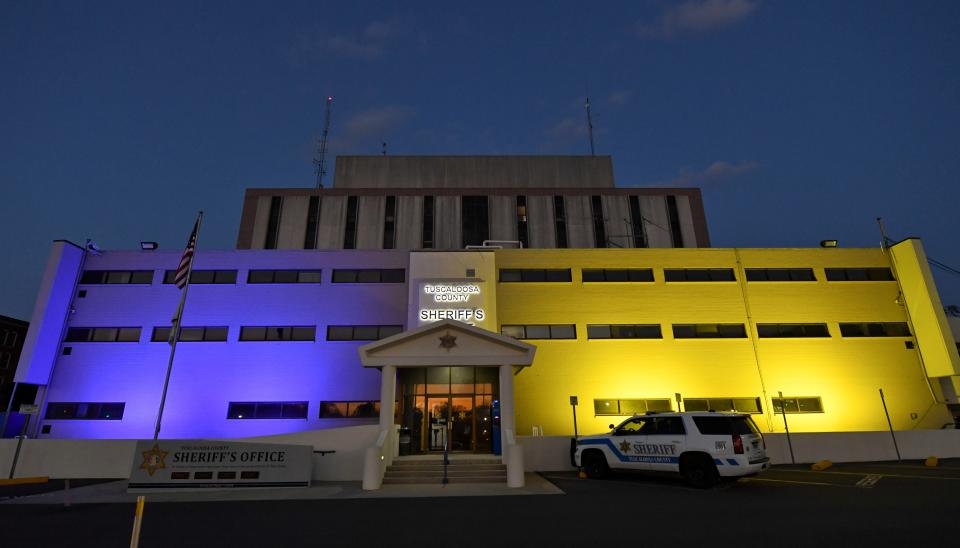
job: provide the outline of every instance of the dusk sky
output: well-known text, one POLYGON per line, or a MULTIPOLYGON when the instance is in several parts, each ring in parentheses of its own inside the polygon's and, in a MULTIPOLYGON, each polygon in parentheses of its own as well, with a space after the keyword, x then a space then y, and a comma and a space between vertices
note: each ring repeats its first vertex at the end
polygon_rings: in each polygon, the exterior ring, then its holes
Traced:
MULTIPOLYGON (((612 155, 618 186, 701 186, 713 247, 814 247, 829 237, 844 247, 879 246, 878 215, 891 238, 921 237, 929 256, 960 270, 958 203, 960 189, 960 2, 698 0, 617 2, 394 2, 48 2, 0 0, 0 291, 0 314, 29 320, 51 241, 93 239, 102 249, 137 248, 141 240, 156 240, 163 249, 183 249, 198 209, 206 211, 198 250, 234 248, 245 187, 311 187, 315 181, 313 162, 327 95, 335 97, 329 154, 379 154, 383 140, 396 155, 589 154, 583 99, 591 97, 597 154, 612 155)), ((944 304, 960 304, 960 275, 934 269, 944 304)))

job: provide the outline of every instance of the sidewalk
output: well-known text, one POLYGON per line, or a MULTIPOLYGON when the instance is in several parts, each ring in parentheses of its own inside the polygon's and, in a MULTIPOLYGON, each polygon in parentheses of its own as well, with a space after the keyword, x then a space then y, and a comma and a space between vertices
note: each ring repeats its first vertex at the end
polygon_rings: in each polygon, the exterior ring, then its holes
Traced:
MULTIPOLYGON (((509 488, 505 484, 493 483, 432 485, 410 484, 388 484, 375 491, 363 491, 359 481, 341 482, 315 482, 308 488, 248 488, 225 490, 180 490, 173 492, 141 493, 126 493, 126 480, 113 481, 69 489, 70 504, 110 503, 135 503, 138 494, 145 494, 149 502, 195 502, 273 500, 356 499, 503 496, 526 495, 563 495, 563 491, 537 473, 526 473, 525 486, 521 488, 509 488)), ((0 504, 39 504, 64 505, 65 494, 62 489, 42 493, 1 500, 0 504)))

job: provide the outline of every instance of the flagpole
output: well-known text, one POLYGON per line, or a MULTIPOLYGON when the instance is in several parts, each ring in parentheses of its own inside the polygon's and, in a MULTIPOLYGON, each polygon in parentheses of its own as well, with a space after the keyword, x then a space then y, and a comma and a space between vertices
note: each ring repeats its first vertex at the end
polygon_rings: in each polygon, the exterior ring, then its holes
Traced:
POLYGON ((171 347, 162 394, 159 407, 155 431, 153 439, 157 441, 161 428, 161 424, 175 353, 176 347, 181 329, 181 322, 185 301, 189 287, 193 263, 196 253, 196 243, 198 242, 200 229, 202 222, 203 214, 202 209, 198 214, 196 226, 196 233, 193 237, 194 250, 193 255, 190 259, 188 266, 185 285, 182 292, 175 319, 171 328, 171 347))

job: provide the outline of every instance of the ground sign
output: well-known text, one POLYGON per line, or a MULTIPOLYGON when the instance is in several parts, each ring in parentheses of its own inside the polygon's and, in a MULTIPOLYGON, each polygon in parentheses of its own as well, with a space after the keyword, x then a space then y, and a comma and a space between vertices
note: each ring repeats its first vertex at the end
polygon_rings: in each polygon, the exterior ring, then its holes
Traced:
POLYGON ((132 490, 148 489, 266 487, 304 487, 309 485, 311 476, 312 446, 228 442, 208 440, 172 439, 138 441, 130 475, 128 488, 132 490))

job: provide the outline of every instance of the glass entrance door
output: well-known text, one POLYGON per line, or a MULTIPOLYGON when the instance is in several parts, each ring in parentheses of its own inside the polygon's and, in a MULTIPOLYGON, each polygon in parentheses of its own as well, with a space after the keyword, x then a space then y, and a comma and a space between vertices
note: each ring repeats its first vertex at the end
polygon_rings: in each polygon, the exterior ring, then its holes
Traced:
POLYGON ((491 412, 491 403, 495 396, 498 378, 497 368, 450 367, 431 367, 429 368, 403 369, 399 372, 400 403, 401 439, 406 440, 406 445, 401 447, 403 454, 445 450, 445 445, 449 451, 467 451, 490 452, 493 428, 491 412))

